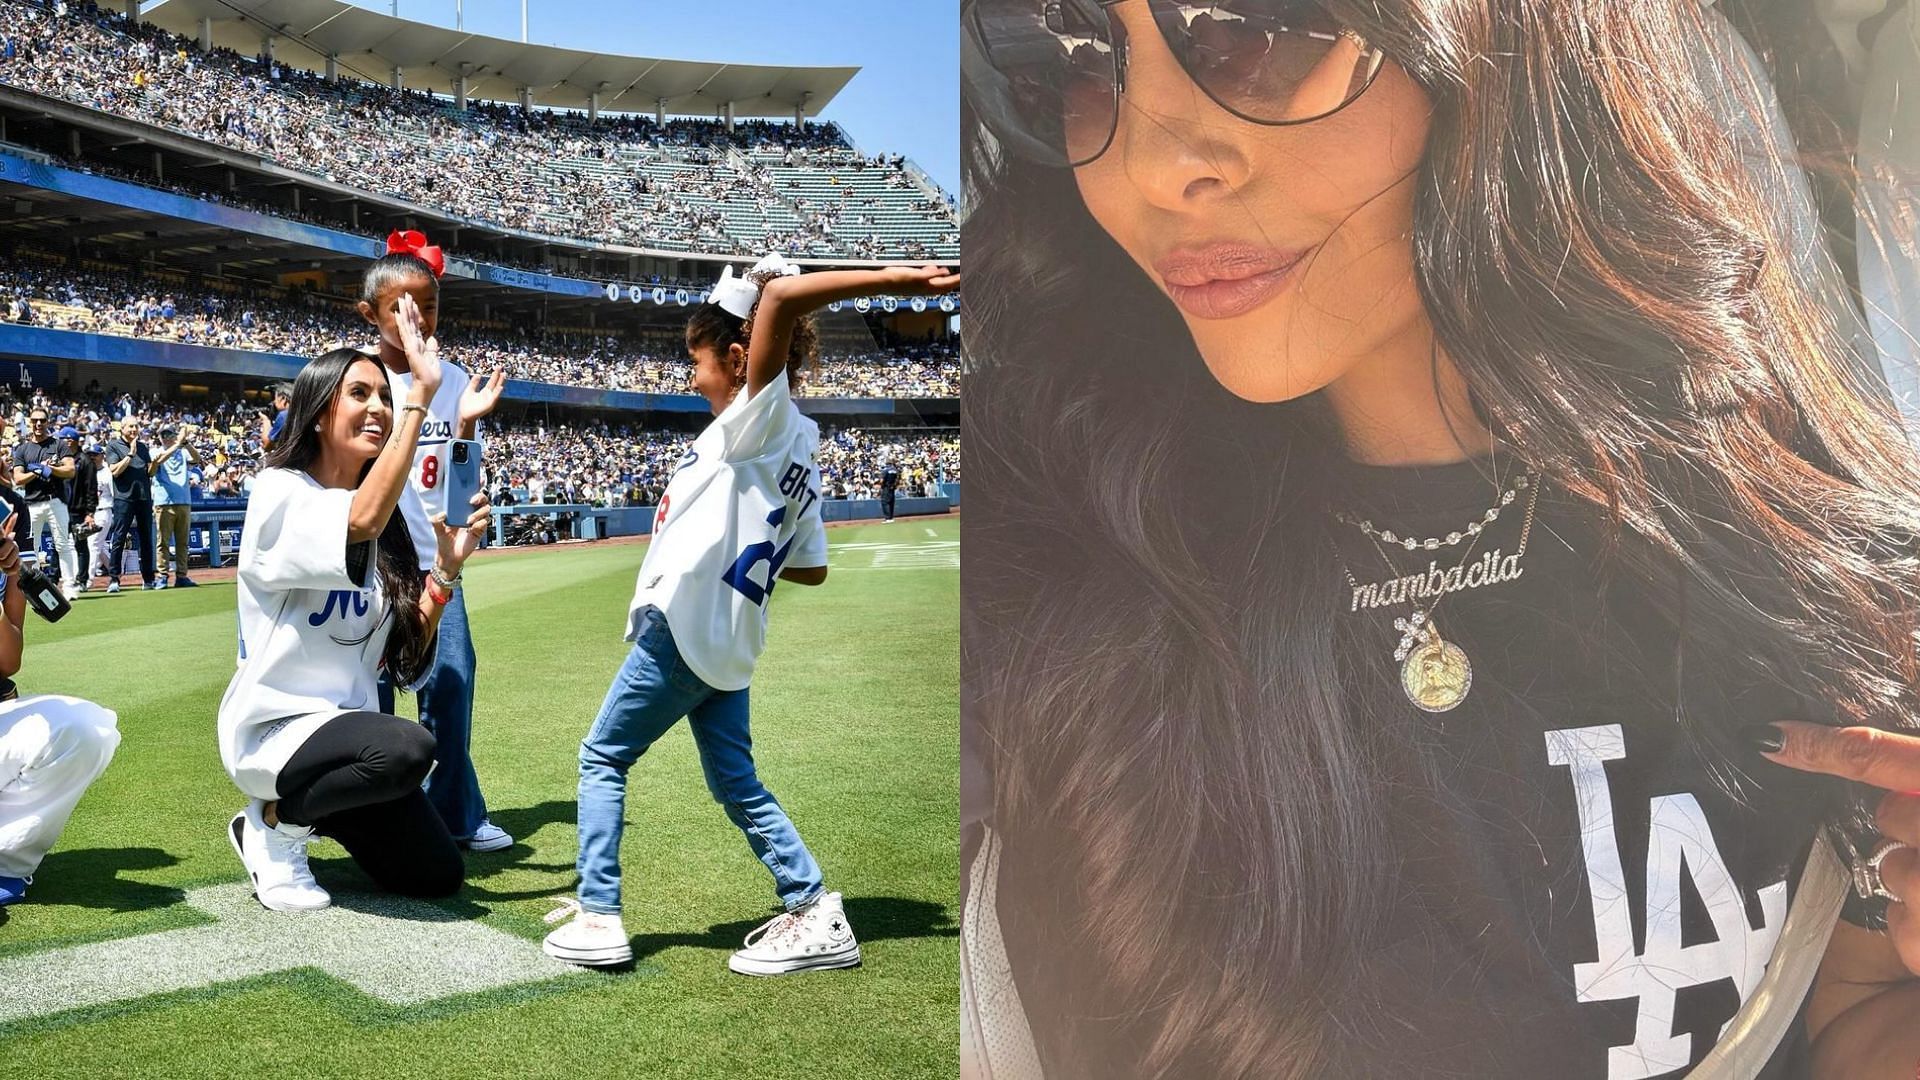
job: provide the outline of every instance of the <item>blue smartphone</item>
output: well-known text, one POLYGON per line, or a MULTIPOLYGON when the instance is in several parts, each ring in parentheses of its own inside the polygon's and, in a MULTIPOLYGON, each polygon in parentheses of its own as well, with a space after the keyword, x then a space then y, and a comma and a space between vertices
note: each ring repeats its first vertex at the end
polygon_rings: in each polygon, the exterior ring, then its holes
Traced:
POLYGON ((475 440, 455 439, 450 442, 446 459, 446 467, 440 483, 422 493, 423 505, 429 516, 444 512, 449 528, 457 528, 463 525, 473 511, 471 500, 481 490, 482 454, 481 444, 475 440))

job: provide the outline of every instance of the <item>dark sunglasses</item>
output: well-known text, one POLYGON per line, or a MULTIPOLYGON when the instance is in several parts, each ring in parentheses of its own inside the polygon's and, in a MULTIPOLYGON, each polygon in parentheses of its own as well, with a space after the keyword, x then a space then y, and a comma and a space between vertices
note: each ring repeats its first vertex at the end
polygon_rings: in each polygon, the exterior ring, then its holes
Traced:
MULTIPOLYGON (((1006 149, 1044 165, 1078 167, 1096 160, 1112 143, 1125 90, 1129 48, 1124 25, 1112 19, 1108 9, 1122 0, 967 0, 963 13, 962 68, 966 90, 992 134, 1006 149)), ((1318 3, 1301 0, 1228 0, 1218 3, 1183 3, 1176 0, 1147 0, 1160 35, 1189 78, 1221 108, 1246 121, 1271 126, 1302 124, 1324 118, 1350 105, 1370 86, 1383 64, 1385 54, 1330 17, 1318 3)))

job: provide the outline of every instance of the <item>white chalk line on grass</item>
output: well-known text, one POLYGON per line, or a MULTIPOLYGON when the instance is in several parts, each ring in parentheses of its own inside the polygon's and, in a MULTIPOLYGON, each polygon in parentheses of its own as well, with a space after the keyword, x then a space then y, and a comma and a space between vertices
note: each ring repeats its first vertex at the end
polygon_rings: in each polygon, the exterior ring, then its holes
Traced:
POLYGON ((831 566, 835 569, 858 570, 878 569, 893 570, 958 569, 960 540, 935 540, 898 543, 868 541, 833 545, 829 549, 831 566))
POLYGON ((187 892, 186 903, 216 918, 213 924, 0 958, 0 1024, 303 968, 317 968, 390 1005, 414 1005, 446 997, 550 979, 578 970, 545 956, 536 944, 416 900, 374 895, 336 895, 336 906, 318 913, 272 913, 259 906, 244 883, 206 887, 187 892))

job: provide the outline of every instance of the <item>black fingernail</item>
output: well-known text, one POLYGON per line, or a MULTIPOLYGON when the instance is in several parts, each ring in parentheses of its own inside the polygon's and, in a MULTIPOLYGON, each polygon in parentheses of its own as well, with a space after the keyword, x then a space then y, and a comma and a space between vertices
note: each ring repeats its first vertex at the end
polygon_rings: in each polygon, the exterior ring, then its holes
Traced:
POLYGON ((1763 752, 1780 752, 1784 746, 1784 734, 1778 726, 1772 723, 1751 726, 1746 733, 1749 743, 1757 750, 1763 752))

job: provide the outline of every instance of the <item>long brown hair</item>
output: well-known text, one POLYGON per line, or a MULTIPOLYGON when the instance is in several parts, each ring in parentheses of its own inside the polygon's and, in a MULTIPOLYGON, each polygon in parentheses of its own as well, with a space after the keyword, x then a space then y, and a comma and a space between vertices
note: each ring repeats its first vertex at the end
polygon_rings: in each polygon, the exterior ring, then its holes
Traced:
MULTIPOLYGON (((999 907, 1010 941, 1044 941, 1056 963, 1023 993, 1050 1076, 1314 1075, 1384 891, 1375 749, 1392 724, 1343 681, 1342 579, 1326 533, 1342 436, 1318 395, 1275 406, 1242 403, 1214 383, 1170 306, 1085 212, 1070 174, 1001 155, 964 102, 971 275, 964 410, 970 460, 962 710, 993 771, 993 822, 1011 837, 999 907)), ((1597 519, 1615 573, 1635 579, 1683 632, 1682 671, 1709 662, 1810 690, 1850 721, 1912 725, 1920 469, 1847 323, 1849 296, 1818 293, 1804 241, 1818 223, 1786 217, 1802 196, 1795 164, 1770 159, 1765 85, 1744 85, 1710 46, 1726 29, 1695 0, 1438 3, 1332 0, 1323 6, 1405 67, 1433 101, 1432 133, 1416 178, 1414 257, 1422 302, 1490 427, 1597 519)), ((1733 794, 1744 790, 1740 735, 1677 705, 1674 718, 1733 794)), ((1820 63, 1762 47, 1772 83, 1803 95, 1820 63)), ((1784 26, 1765 4, 1750 2, 1732 15, 1755 41, 1784 26)), ((1819 134, 1822 163, 1845 161, 1830 124, 1819 134)), ((1788 108, 1804 138, 1816 109, 1788 108)), ((1847 178, 1835 175, 1819 191, 1844 198, 1847 178)))
MULTIPOLYGON (((416 552, 403 514, 396 506, 378 536, 376 566, 393 623, 382 653, 386 669, 398 685, 409 685, 418 680, 433 658, 433 641, 419 612, 419 598, 423 586, 416 552)), ((365 361, 386 372, 378 359, 352 348, 337 348, 306 363, 293 384, 286 428, 289 437, 274 445, 262 461, 263 467, 308 470, 319 458, 323 434, 314 429, 327 418, 348 372, 355 362, 365 361)), ((370 459, 359 477, 363 482, 373 463, 370 459)))

